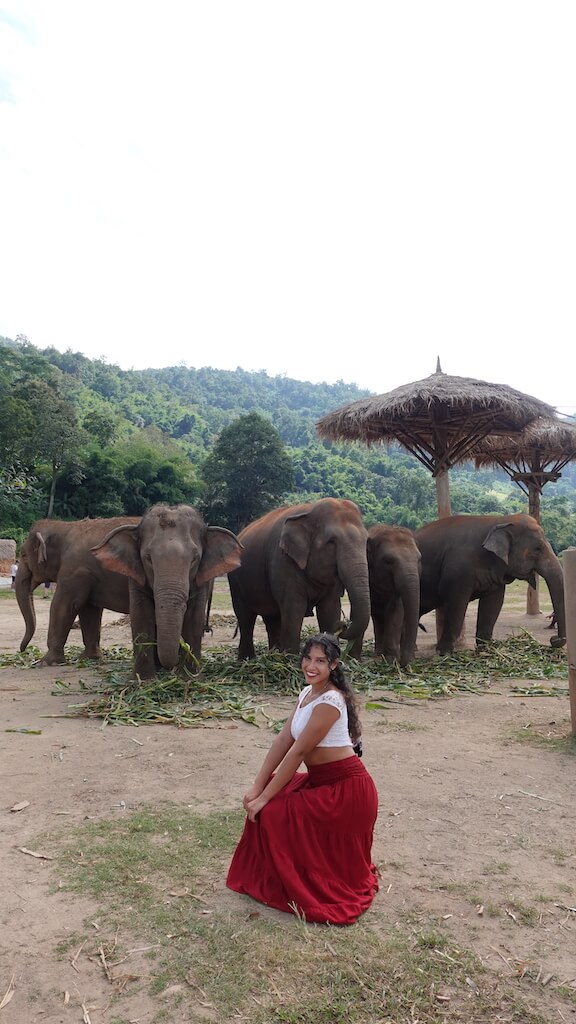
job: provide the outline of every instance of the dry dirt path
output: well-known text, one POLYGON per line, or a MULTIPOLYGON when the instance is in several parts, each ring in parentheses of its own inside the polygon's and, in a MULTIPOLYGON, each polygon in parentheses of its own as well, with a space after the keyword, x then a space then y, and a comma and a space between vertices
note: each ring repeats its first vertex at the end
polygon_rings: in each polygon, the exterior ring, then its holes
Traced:
MULTIPOLYGON (((389 703, 385 712, 364 712, 365 759, 381 795, 373 855, 382 872, 382 888, 369 915, 371 923, 385 930, 412 924, 443 930, 456 942, 474 951, 550 1021, 576 1020, 576 813, 574 809, 576 757, 517 741, 516 733, 529 724, 542 733, 568 734, 568 699, 555 697, 513 697, 508 683, 495 685, 485 695, 462 695, 435 701, 389 703), (559 986, 572 987, 574 1001, 561 998, 559 986)), ((47 830, 73 829, 88 819, 110 819, 144 804, 172 800, 200 811, 236 808, 271 738, 266 732, 242 723, 183 731, 170 726, 102 728, 101 721, 42 716, 66 713, 71 697, 50 692, 56 678, 75 683, 90 673, 71 666, 23 670, 0 668, 0 820, 0 1003, 12 977, 15 995, 0 1011, 0 1024, 61 1024, 83 1020, 83 1003, 93 1024, 123 1020, 150 1024, 161 1004, 145 990, 128 991, 111 1007, 108 981, 97 959, 81 958, 75 966, 55 953, 56 945, 83 928, 98 913, 95 904, 53 890, 57 867, 20 852, 47 830), (41 735, 5 731, 19 728, 41 729, 41 735), (30 804, 20 813, 9 809, 23 800, 30 804)), ((16 652, 23 629, 15 600, 0 600, 0 652, 16 652)), ((530 619, 517 613, 501 618, 498 635, 526 628, 546 645, 550 637, 545 616, 530 619)), ((222 876, 215 881, 213 900, 244 917, 247 905, 224 887, 222 876)), ((103 646, 129 642, 128 628, 106 611, 103 646)), ((233 643, 233 621, 220 614, 210 643, 233 643)), ((39 601, 36 644, 44 646, 49 602, 39 601)), ((421 651, 434 647, 434 618, 429 615, 421 651)), ((131 970, 145 975, 143 954, 132 954, 131 970)))

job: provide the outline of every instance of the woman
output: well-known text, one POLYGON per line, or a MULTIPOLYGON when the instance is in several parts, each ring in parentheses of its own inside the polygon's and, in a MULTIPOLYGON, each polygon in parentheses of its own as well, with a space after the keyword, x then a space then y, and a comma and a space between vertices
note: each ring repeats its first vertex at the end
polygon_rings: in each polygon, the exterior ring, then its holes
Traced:
POLYGON ((243 802, 247 815, 243 835, 233 857, 227 879, 228 887, 283 911, 295 913, 309 921, 337 924, 352 924, 369 907, 378 888, 377 872, 371 858, 371 847, 379 800, 373 781, 354 751, 360 747, 360 728, 354 697, 341 665, 338 641, 327 633, 311 637, 303 647, 301 665, 306 683, 296 706, 276 738, 243 802), (308 772, 296 773, 303 760, 308 772))

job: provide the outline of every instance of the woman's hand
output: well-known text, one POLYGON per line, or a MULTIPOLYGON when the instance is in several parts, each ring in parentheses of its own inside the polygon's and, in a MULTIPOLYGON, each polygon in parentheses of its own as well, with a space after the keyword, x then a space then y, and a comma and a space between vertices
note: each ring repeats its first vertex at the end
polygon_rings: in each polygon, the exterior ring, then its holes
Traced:
POLYGON ((259 811, 268 803, 268 799, 260 795, 244 806, 249 820, 254 822, 259 811))
POLYGON ((248 808, 248 804, 260 796, 263 788, 255 784, 253 784, 250 788, 245 794, 243 798, 243 806, 246 811, 248 808))

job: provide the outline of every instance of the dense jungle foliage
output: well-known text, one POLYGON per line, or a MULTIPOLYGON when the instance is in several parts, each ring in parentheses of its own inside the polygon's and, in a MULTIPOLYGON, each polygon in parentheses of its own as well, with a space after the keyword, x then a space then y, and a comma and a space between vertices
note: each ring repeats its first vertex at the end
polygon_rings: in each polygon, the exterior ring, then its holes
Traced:
MULTIPOLYGON (((127 372, 101 359, 92 361, 79 352, 38 349, 22 336, 15 339, 0 338, 0 535, 21 541, 34 519, 47 515, 62 519, 140 514, 155 501, 190 502, 202 510, 209 521, 235 530, 271 507, 328 496, 347 497, 358 503, 367 524, 386 522, 415 528, 437 517, 434 480, 416 459, 396 445, 372 447, 320 442, 314 424, 325 413, 371 393, 346 382, 312 384, 262 372, 229 371, 181 366, 127 372)), ((452 511, 485 514, 527 510, 527 499, 503 471, 477 470, 469 464, 451 471, 452 511)), ((557 552, 576 544, 576 468, 569 465, 558 482, 545 487, 542 505, 542 524, 557 552)))

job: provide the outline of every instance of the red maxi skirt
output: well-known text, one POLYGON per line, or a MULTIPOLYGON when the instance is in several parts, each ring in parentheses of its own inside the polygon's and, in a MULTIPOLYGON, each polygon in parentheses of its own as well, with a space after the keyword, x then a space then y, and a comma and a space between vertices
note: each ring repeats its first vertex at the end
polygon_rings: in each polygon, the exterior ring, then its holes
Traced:
POLYGON ((371 858, 373 831, 378 809, 378 796, 373 780, 356 755, 348 758, 312 767, 306 773, 298 773, 259 813, 255 822, 247 820, 228 872, 227 886, 236 892, 247 894, 262 903, 280 910, 299 914, 307 921, 343 925, 352 924, 371 904, 378 889, 377 872, 371 858))

